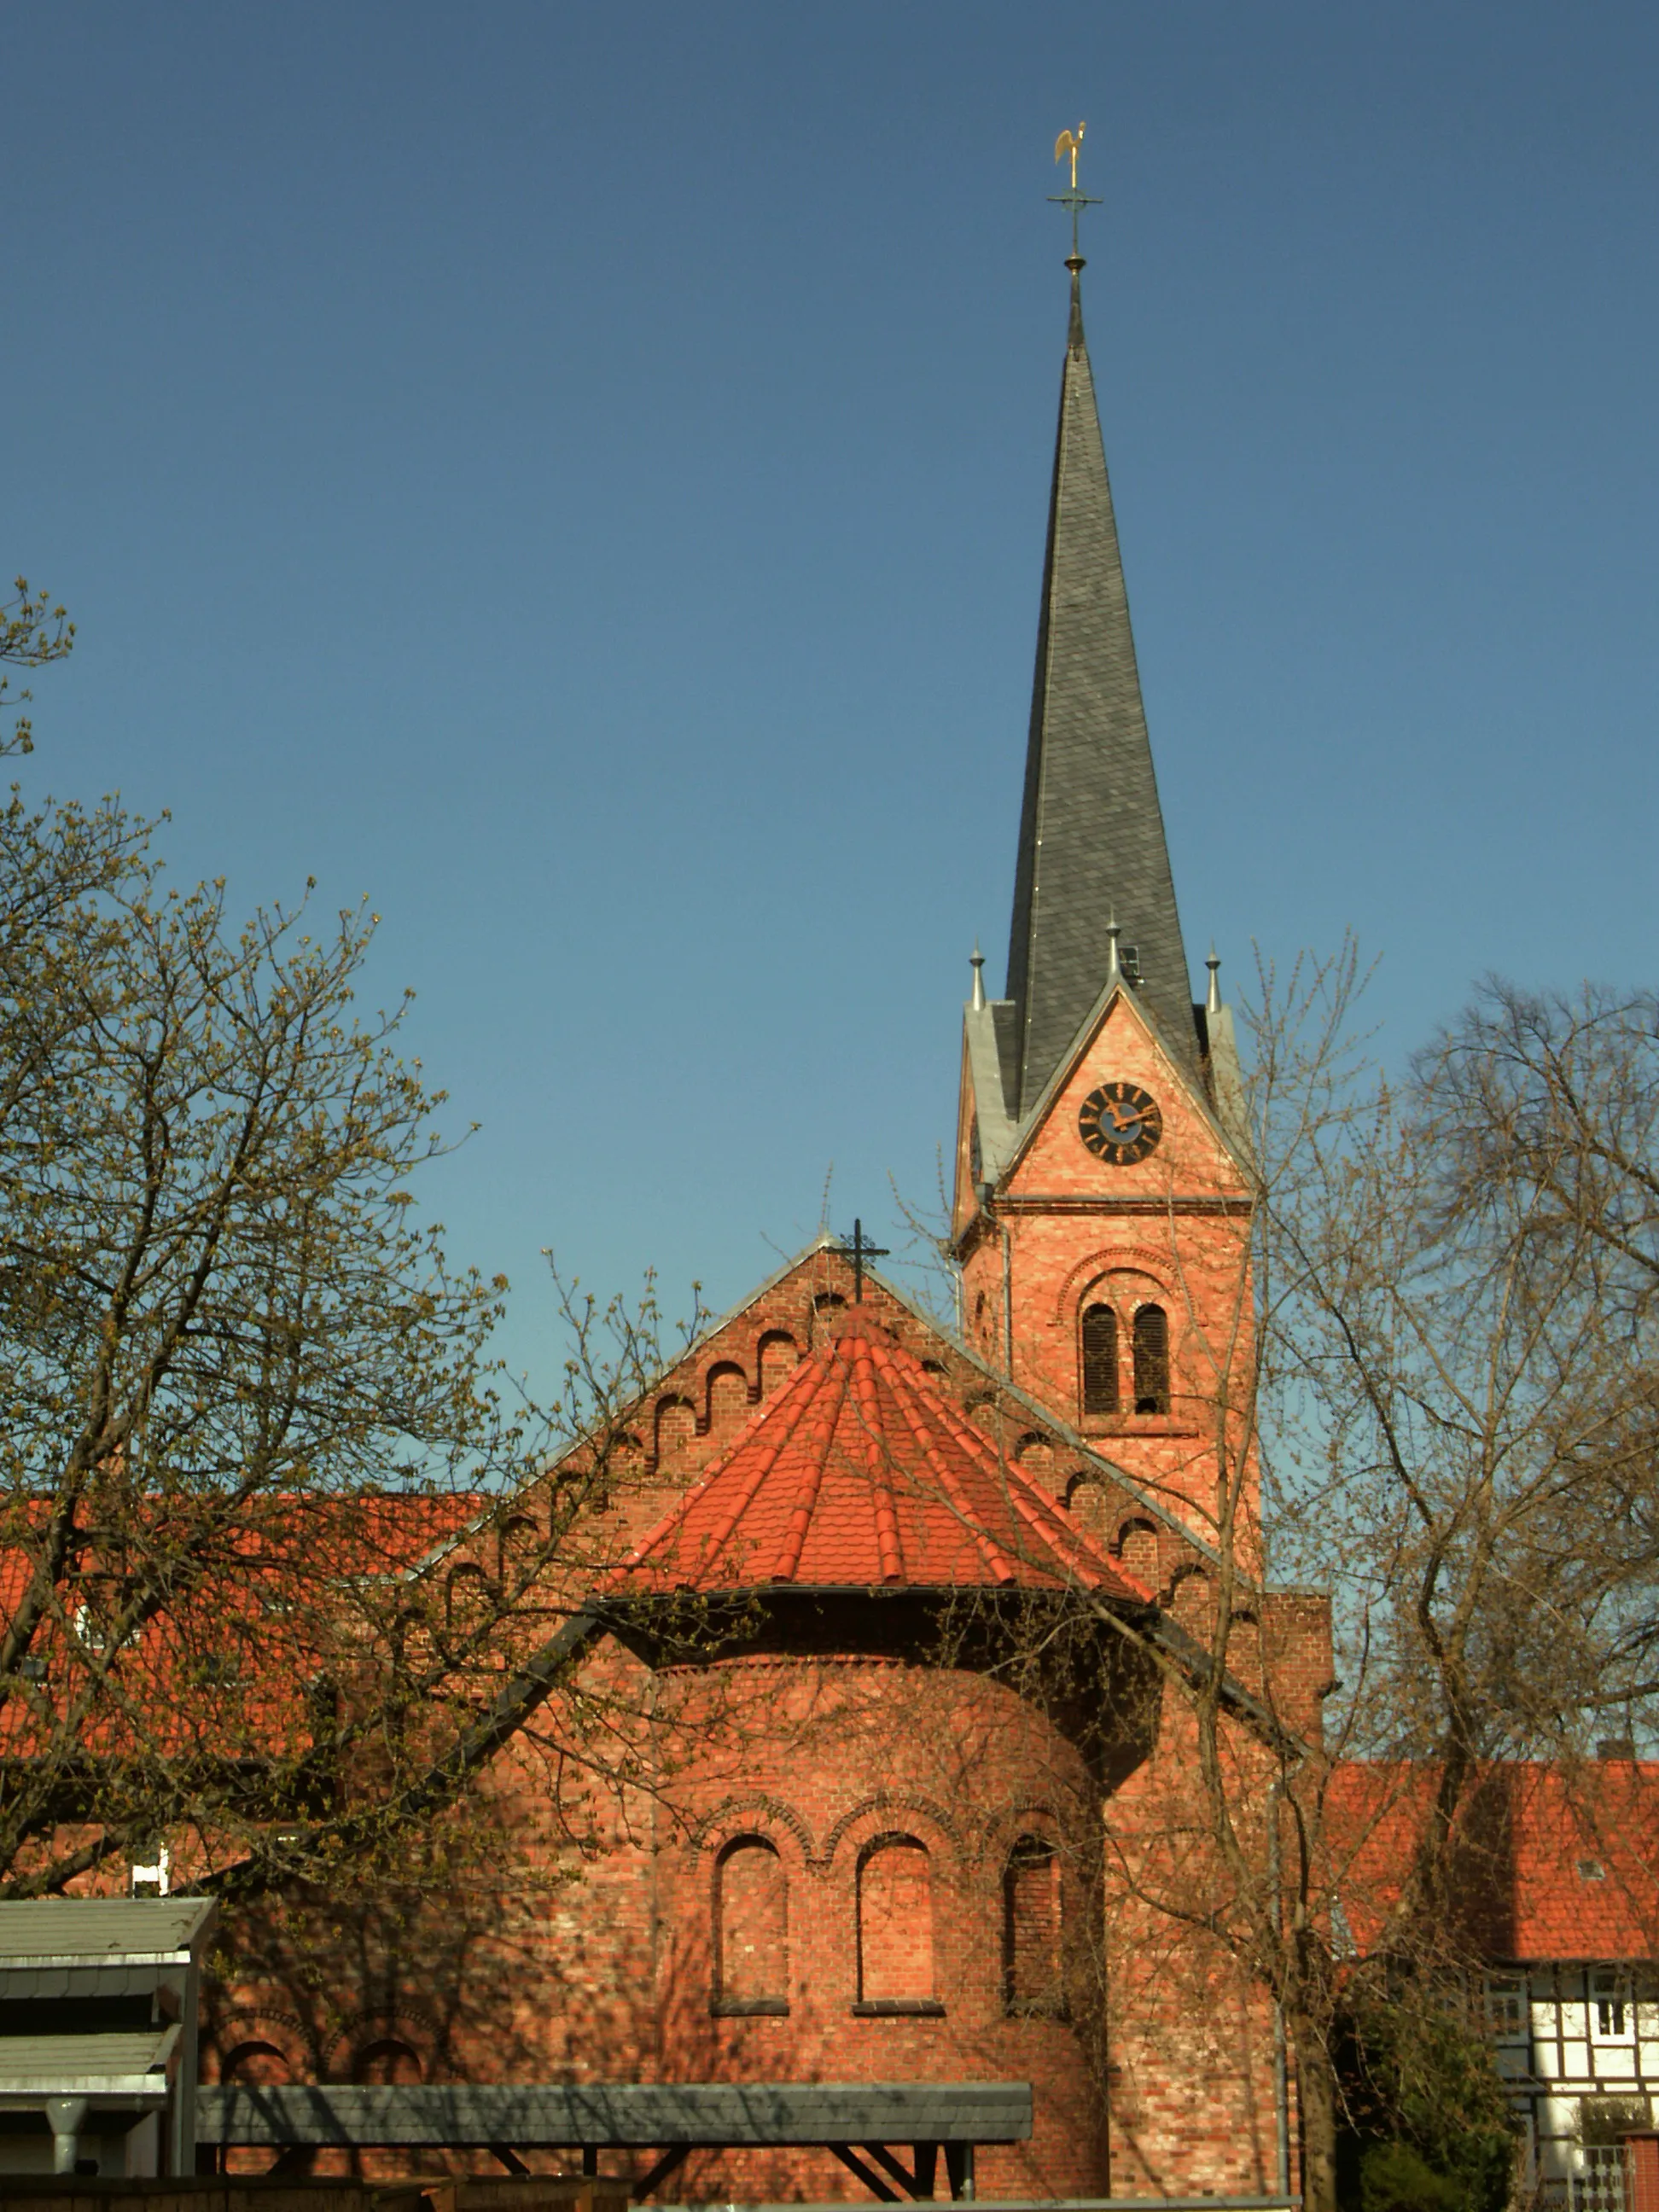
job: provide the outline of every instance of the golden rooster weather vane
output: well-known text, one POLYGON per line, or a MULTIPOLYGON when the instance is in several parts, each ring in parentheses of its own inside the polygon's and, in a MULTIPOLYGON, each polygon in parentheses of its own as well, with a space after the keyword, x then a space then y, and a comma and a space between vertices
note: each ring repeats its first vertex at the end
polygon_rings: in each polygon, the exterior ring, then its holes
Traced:
POLYGON ((1054 143, 1054 161, 1056 165, 1070 156, 1070 190, 1064 194, 1049 196, 1054 203, 1067 207, 1072 217, 1073 233, 1071 260, 1079 270, 1083 264, 1079 251, 1078 225, 1080 210, 1087 205, 1099 205, 1101 202, 1080 192, 1078 186, 1077 172, 1078 157, 1084 138, 1085 125, 1080 121, 1074 132, 1069 129, 1061 131, 1054 143))

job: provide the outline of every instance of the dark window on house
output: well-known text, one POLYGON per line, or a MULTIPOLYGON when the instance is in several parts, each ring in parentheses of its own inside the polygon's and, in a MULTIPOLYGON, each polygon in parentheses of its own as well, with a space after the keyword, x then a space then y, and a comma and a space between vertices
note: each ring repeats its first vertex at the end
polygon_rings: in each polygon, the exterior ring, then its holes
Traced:
POLYGON ((1170 1407, 1169 1336, 1167 1316, 1160 1306, 1149 1305, 1139 1308, 1134 1317, 1133 1339, 1135 1411, 1137 1414, 1167 1414, 1170 1407))
POLYGON ((1116 1315, 1110 1306, 1096 1303, 1085 1309, 1081 1323, 1083 1410, 1087 1414, 1113 1413, 1119 1409, 1119 1394, 1116 1315))
POLYGON ((777 1848, 763 1835, 745 1835, 732 1840, 721 1851, 715 1866, 715 2010, 721 2014, 783 2014, 788 2011, 787 1874, 777 1848))
POLYGON ((1601 2038, 1623 2038, 1626 2032, 1626 2004, 1628 1986, 1622 1974, 1601 1969, 1592 1974, 1592 1992, 1595 2005, 1595 2034, 1601 2038))

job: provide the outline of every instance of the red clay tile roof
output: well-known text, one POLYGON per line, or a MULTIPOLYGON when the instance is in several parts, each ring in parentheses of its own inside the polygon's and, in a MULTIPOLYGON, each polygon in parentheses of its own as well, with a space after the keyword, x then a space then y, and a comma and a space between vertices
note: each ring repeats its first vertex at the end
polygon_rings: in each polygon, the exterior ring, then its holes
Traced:
MULTIPOLYGON (((386 1492, 349 1495, 269 1495, 253 1499, 216 1534, 216 1558, 200 1586, 147 1623, 112 1671, 113 1690, 94 1699, 81 1742, 84 1750, 117 1751, 126 1739, 179 1750, 221 1726, 220 1750, 292 1749, 298 1727, 311 1728, 306 1686, 336 1652, 339 1623, 329 1621, 330 1590, 334 1579, 410 1575, 442 1543, 466 1534, 489 1502, 479 1495, 386 1492), (258 1664, 258 1670, 204 1698, 198 1671, 205 1655, 258 1664)), ((35 1566, 34 1534, 45 1521, 48 1500, 17 1504, 0 1536, 0 1632, 12 1621, 35 1566)), ((82 1686, 86 1667, 103 1649, 93 1644, 77 1656, 61 1621, 46 1620, 34 1638, 31 1656, 46 1662, 48 1684, 82 1686)), ((0 1753, 27 1756, 56 1723, 24 1698, 12 1697, 0 1713, 0 1753)), ((61 1585, 56 1597, 73 1621, 80 1606, 100 1594, 97 1557, 87 1556, 80 1589, 61 1585)), ((157 1499, 153 1519, 138 1532, 156 1553, 181 1552, 184 1538, 166 1526, 167 1503, 157 1499)))
POLYGON ((1151 1596, 935 1389, 921 1363, 855 1309, 838 1337, 808 1357, 693 1490, 641 1540, 617 1576, 623 1586, 664 1590, 706 1590, 783 1585, 818 1588, 1083 1587, 1103 1595, 1146 1604, 1151 1596))
MULTIPOLYGON (((1609 1759, 1563 1766, 1536 1762, 1494 1763, 1483 1766, 1460 1812, 1453 1878, 1454 1900, 1479 1949, 1490 1959, 1509 1960, 1659 1959, 1659 1762, 1609 1759)), ((1437 1765, 1346 1761, 1333 1772, 1328 1805, 1332 1830, 1346 1862, 1340 1885, 1346 1917, 1361 1950, 1370 1948, 1396 1897, 1440 1776, 1437 1765)))

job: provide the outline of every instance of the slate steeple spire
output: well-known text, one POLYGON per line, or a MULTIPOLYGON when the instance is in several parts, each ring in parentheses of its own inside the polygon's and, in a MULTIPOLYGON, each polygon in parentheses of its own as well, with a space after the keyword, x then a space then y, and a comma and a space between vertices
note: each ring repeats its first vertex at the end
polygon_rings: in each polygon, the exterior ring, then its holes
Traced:
POLYGON ((1070 324, 1061 388, 1008 965, 1007 996, 1013 1005, 1017 1116, 1030 1109, 1106 981, 1110 921, 1121 925, 1121 957, 1139 988, 1167 1046, 1191 1060, 1198 1051, 1190 986, 1143 706, 1115 518, 1082 317, 1079 277, 1084 263, 1074 252, 1066 264, 1071 273, 1070 324))

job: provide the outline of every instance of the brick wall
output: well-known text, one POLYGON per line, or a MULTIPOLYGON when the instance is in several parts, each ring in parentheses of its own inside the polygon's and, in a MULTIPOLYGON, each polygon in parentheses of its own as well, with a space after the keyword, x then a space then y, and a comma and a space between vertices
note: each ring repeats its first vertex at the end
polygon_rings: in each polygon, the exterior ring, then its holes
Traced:
MULTIPOLYGON (((780 1613, 753 1647, 714 1667, 649 1674, 642 1658, 607 1645, 589 1679, 653 1719, 635 1739, 639 1784, 615 1797, 526 1732, 490 1775, 484 1834, 470 1836, 441 1895, 292 1900, 240 1923, 240 1956, 214 1997, 211 2050, 241 2071, 349 2080, 375 2066, 472 2079, 1030 2079, 1037 2104, 1033 2144, 983 2155, 981 2194, 1073 2195, 1270 2188, 1273 2164, 1271 2017, 1230 1967, 1121 1899, 1103 1910, 1103 1838, 1157 1830, 1166 1780, 1192 1758, 1176 1718, 1143 1735, 1124 1685, 1061 1700, 1022 1695, 970 1601, 955 1626, 877 1595, 780 1613), (947 1629, 976 1662, 946 1664, 947 1629), (1117 1714, 1115 1743, 1097 1740, 1103 1714, 1117 1714)), ((663 1514, 846 1310, 848 1263, 814 1253, 716 1329, 633 1414, 615 1453, 603 1548, 616 1553, 663 1514)), ((935 1382, 1187 1621, 1202 1630, 1207 1584, 1188 1539, 1073 1448, 876 1283, 868 1310, 932 1370, 935 1382)), ((1083 1283, 1103 1231, 1060 1218, 1023 1224, 1021 1353, 1029 1377, 1054 1376, 1065 1285, 1083 1283)), ((859 2185, 825 2154, 703 2156, 676 2181, 678 2194, 715 2199, 859 2197, 859 2185)), ((1258 1662, 1311 1723, 1330 1666, 1322 1602, 1291 1593, 1262 1602, 1258 1662)), ((1151 1477, 1193 1517, 1204 1493, 1206 1439, 1170 1420, 1112 1435, 1111 1456, 1151 1477)), ((1183 1216, 1182 1242, 1214 1240, 1214 1279, 1239 1267, 1233 1222, 1183 1216)), ((545 1505, 530 1492, 510 1543, 538 1543, 545 1505)), ((1169 1301, 1202 1271, 1174 1264, 1156 1279, 1169 1301)), ((1172 1381, 1191 1371, 1190 1340, 1175 1332, 1172 1381)), ((1144 1256, 1158 1233, 1137 1218, 1133 1233, 1144 1256)))

